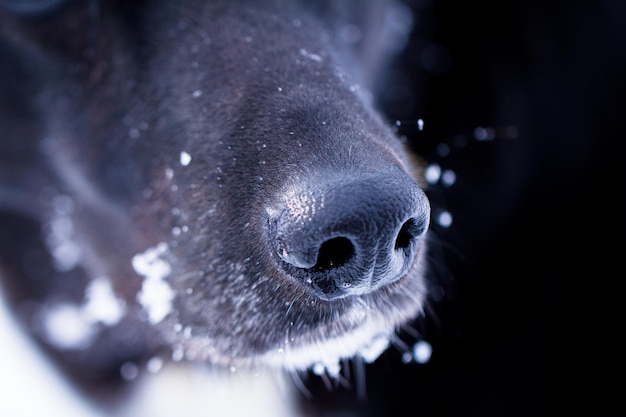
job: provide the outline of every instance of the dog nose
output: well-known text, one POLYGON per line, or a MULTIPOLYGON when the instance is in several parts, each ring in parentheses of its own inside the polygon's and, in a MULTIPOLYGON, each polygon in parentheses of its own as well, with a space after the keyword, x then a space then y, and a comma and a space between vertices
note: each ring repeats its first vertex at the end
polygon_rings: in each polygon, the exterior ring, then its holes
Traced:
POLYGON ((282 199, 283 203, 276 209, 268 210, 270 245, 279 259, 279 263, 285 272, 304 285, 309 286, 320 299, 328 300, 371 292, 404 276, 411 266, 418 248, 428 228, 430 216, 430 205, 423 191, 410 176, 399 169, 354 177, 350 179, 340 176, 336 179, 311 181, 305 186, 290 190, 282 199))

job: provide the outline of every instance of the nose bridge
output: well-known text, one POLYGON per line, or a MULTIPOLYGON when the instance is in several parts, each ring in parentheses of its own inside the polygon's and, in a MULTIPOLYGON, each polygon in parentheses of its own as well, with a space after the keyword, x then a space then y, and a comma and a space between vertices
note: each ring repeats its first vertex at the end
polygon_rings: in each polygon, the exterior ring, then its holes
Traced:
POLYGON ((368 249, 364 255, 374 256, 377 249, 384 249, 393 244, 388 241, 396 234, 402 223, 412 216, 417 204, 411 188, 404 190, 402 185, 384 181, 379 178, 366 178, 361 180, 334 187, 326 193, 323 206, 319 212, 320 221, 326 226, 321 235, 332 235, 349 237, 359 247, 368 249))

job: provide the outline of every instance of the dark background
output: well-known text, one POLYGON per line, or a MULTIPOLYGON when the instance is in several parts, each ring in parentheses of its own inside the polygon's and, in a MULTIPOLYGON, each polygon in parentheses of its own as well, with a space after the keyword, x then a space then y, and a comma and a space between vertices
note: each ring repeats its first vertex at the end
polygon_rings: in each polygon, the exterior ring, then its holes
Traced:
POLYGON ((567 415, 601 416, 624 415, 623 320, 624 242, 624 189, 626 105, 626 2, 622 0, 513 0, 509 1, 415 0, 410 3, 415 12, 414 32, 380 103, 392 120, 401 120, 400 130, 424 159, 456 172, 456 182, 449 187, 437 182, 428 190, 435 211, 450 210, 454 220, 450 229, 433 224, 433 280, 444 295, 434 300, 424 318, 412 324, 433 347, 432 359, 427 364, 402 364, 401 349, 390 349, 374 364, 366 367, 366 400, 357 398, 355 387, 329 390, 320 380, 310 379, 308 385, 315 395, 304 403, 322 416, 510 416, 567 415), (489 140, 478 140, 475 128, 488 128, 489 140), (425 121, 423 132, 414 125, 419 117, 425 121))

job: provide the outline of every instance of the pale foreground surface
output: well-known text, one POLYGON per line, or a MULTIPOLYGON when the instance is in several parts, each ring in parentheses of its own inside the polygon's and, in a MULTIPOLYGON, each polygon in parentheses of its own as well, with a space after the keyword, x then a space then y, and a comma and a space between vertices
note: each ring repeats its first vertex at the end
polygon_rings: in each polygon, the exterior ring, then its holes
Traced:
POLYGON ((213 415, 227 417, 243 416, 292 417, 299 415, 294 403, 290 382, 284 379, 284 375, 259 372, 252 374, 238 370, 221 374, 175 364, 167 364, 155 373, 143 372, 144 376, 137 379, 138 387, 129 403, 114 411, 103 411, 95 408, 78 396, 46 358, 16 324, 6 307, 0 289, 0 402, 0 417, 131 417, 143 416, 158 417, 189 417, 213 415))

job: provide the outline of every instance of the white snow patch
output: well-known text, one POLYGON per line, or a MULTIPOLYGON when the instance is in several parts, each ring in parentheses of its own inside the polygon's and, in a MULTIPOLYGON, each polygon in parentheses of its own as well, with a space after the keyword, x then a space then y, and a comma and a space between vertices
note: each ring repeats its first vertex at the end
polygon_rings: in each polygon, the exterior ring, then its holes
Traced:
POLYGON ((167 252, 168 246, 164 241, 156 246, 134 256, 132 260, 132 266, 137 274, 144 276, 144 280, 141 288, 137 296, 137 300, 147 312, 151 323, 156 324, 163 320, 172 310, 172 302, 175 296, 175 293, 165 279, 171 272, 171 267, 169 263, 160 257, 167 252))
POLYGON ((138 383, 129 402, 124 404, 115 417, 127 417, 148 416, 152 417, 209 416, 231 417, 242 416, 267 417, 293 417, 302 415, 297 404, 297 393, 287 375, 263 369, 258 370, 238 369, 234 373, 228 368, 223 370, 190 364, 166 363, 158 373, 147 373, 137 380, 138 383))
POLYGON ((60 349, 79 349, 86 348, 91 343, 96 332, 95 323, 88 319, 84 313, 81 307, 66 303, 59 303, 47 309, 43 315, 42 319, 44 328, 48 342, 60 349))
POLYGON ((185 353, 182 347, 183 346, 178 345, 173 348, 171 357, 174 362, 178 362, 183 360, 185 353))
POLYGON ((125 312, 125 303, 116 297, 109 280, 105 278, 98 278, 91 282, 86 289, 86 302, 82 310, 88 320, 92 322, 100 322, 108 326, 112 326, 118 323, 122 318, 125 312))
POLYGON ((58 417, 104 417, 106 416, 86 401, 83 396, 79 396, 58 367, 54 365, 49 356, 44 354, 16 321, 13 313, 5 302, 1 286, 0 289, 0 370, 0 390, 1 394, 0 409, 0 416, 11 416, 20 417, 35 416, 58 417))
POLYGON ((68 303, 59 303, 46 307, 42 313, 41 318, 47 340, 58 348, 63 349, 82 349, 87 347, 93 340, 98 330, 96 326, 99 323, 110 326, 117 324, 125 314, 125 303, 116 297, 110 283, 106 278, 102 277, 91 282, 86 289, 86 299, 84 305, 75 305, 68 303))
POLYGON ((185 151, 182 151, 180 154, 180 164, 184 166, 188 166, 190 163, 192 159, 191 155, 185 151))
POLYGON ((307 58, 316 62, 321 62, 324 60, 323 59, 320 55, 313 53, 310 52, 303 48, 301 48, 299 52, 303 57, 307 58))
POLYGON ((155 373, 159 372, 162 368, 164 363, 163 364, 163 360, 159 357, 153 357, 147 362, 146 366, 147 370, 151 373, 155 373))
POLYGON ((313 365, 312 369, 313 373, 319 376, 327 375, 333 378, 338 378, 341 370, 341 366, 339 362, 333 361, 329 361, 327 362, 319 362, 313 365))
POLYGON ((78 244, 73 240, 74 226, 70 216, 63 213, 59 213, 48 225, 48 232, 45 241, 52 256, 55 262, 55 266, 58 271, 69 271, 78 265, 81 259, 82 253, 78 244))

